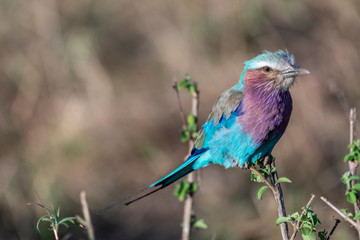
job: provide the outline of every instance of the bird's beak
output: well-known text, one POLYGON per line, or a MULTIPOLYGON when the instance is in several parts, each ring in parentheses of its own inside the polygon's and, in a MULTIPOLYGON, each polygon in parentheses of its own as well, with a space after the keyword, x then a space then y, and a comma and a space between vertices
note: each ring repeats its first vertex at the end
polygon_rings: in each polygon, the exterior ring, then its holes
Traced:
POLYGON ((286 78, 290 77, 294 77, 302 75, 305 75, 311 73, 306 69, 295 65, 290 68, 292 69, 288 69, 283 72, 283 74, 285 77, 286 78))

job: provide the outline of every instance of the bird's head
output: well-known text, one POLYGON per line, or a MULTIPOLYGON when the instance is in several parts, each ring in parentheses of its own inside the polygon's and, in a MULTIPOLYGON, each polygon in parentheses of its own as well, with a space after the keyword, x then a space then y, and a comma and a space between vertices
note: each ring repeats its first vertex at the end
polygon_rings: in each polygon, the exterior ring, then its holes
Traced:
POLYGON ((242 76, 242 84, 248 85, 252 85, 261 86, 267 89, 274 89, 282 91, 287 91, 293 84, 297 76, 308 74, 311 72, 299 66, 295 65, 295 60, 294 56, 287 51, 280 50, 276 52, 263 51, 263 53, 250 60, 245 62, 244 70, 242 76))

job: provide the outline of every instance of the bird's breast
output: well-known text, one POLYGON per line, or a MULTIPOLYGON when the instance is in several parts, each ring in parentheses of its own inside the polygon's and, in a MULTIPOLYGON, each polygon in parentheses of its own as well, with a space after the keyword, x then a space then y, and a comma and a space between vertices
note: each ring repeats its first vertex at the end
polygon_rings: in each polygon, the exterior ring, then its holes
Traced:
POLYGON ((243 130, 246 134, 250 135, 253 141, 254 142, 259 144, 270 137, 275 136, 281 136, 284 132, 288 124, 292 110, 292 101, 290 93, 288 91, 282 92, 270 94, 254 95, 244 93, 243 103, 242 101, 244 114, 238 117, 237 121, 239 122, 243 130))

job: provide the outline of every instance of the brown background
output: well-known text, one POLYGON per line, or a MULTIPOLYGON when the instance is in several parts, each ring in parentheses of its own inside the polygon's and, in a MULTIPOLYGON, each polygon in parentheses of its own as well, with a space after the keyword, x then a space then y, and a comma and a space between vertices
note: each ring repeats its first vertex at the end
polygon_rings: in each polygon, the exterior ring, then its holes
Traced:
MULTIPOLYGON (((353 209, 344 199, 345 186, 338 180, 348 167, 343 161, 348 141, 348 112, 350 105, 359 107, 360 87, 360 6, 357 0, 289 1, 281 0, 213 1, 152 1, 110 0, 102 1, 80 0, 1 0, 0 5, 0 194, 0 239, 51 239, 46 224, 41 225, 41 234, 37 233, 36 220, 45 213, 41 208, 25 206, 27 202, 38 201, 35 190, 47 205, 61 206, 62 217, 80 214, 79 192, 85 189, 92 213, 96 236, 100 239, 179 239, 183 205, 172 194, 173 186, 129 207, 119 207, 101 216, 96 216, 95 212, 113 201, 141 189, 175 168, 183 159, 188 147, 180 141, 181 122, 178 116, 176 98, 171 87, 173 75, 180 79, 188 72, 198 83, 200 90, 200 124, 205 121, 213 103, 220 94, 238 81, 242 68, 242 63, 265 50, 287 49, 295 55, 298 64, 310 70, 311 74, 298 80, 292 91, 294 111, 287 131, 274 150, 280 175, 289 177, 294 183, 284 185, 286 204, 288 213, 299 211, 313 192, 318 196, 312 205, 323 224, 318 229, 331 228, 337 216, 318 199, 322 194, 341 208, 353 209)), ((225 170, 219 166, 211 166, 201 171, 201 189, 196 196, 195 207, 198 217, 205 219, 210 229, 193 232, 193 239, 280 239, 279 229, 275 226, 276 212, 273 200, 269 192, 265 193, 263 201, 256 200, 256 189, 261 185, 249 182, 249 172, 236 169, 225 170)), ((333 239, 351 239, 355 236, 348 224, 342 222, 333 239)), ((85 238, 83 232, 76 227, 70 227, 71 239, 85 238)), ((186 112, 191 101, 184 91, 181 95, 186 112)), ((66 229, 62 227, 60 235, 64 236, 66 229)))

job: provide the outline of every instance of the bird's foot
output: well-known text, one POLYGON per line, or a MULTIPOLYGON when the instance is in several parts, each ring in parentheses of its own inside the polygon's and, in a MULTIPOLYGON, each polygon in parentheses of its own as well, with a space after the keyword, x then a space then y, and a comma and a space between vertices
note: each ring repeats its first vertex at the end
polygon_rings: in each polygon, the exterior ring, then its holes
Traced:
POLYGON ((246 163, 243 164, 245 165, 239 166, 239 167, 244 170, 246 170, 250 169, 250 168, 252 165, 252 163, 250 163, 246 162, 246 163))
POLYGON ((242 169, 246 170, 250 168, 251 165, 250 164, 246 162, 245 164, 241 165, 239 165, 239 161, 237 158, 233 160, 233 166, 236 167, 236 166, 241 168, 242 169))
POLYGON ((265 166, 269 164, 270 166, 273 162, 274 160, 275 162, 275 159, 271 154, 264 157, 264 164, 265 166))
POLYGON ((262 168, 268 165, 271 165, 274 160, 275 162, 275 158, 270 154, 271 155, 268 155, 262 158, 257 161, 259 166, 262 168))

